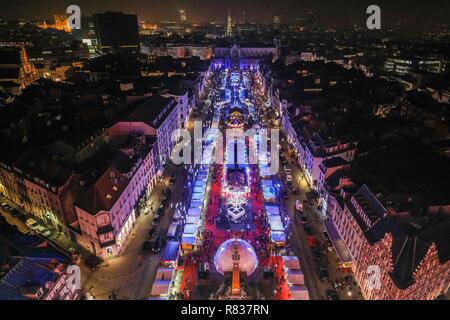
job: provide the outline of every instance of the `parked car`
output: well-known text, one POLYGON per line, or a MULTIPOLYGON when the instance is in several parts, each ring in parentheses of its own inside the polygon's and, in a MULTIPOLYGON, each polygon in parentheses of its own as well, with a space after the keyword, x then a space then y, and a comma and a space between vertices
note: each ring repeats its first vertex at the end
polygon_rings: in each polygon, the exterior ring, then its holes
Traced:
POLYGON ((39 225, 34 219, 30 218, 28 219, 27 219, 25 223, 31 230, 36 231, 39 226, 39 225))
POLYGON ((312 231, 310 226, 306 224, 305 226, 304 224, 304 230, 306 235, 312 235, 312 231))
POLYGON ((329 281, 329 273, 327 268, 319 268, 320 280, 323 282, 329 281))
MULTIPOLYGON (((307 225, 308 223, 308 222, 305 216, 301 216, 301 222, 303 225, 307 225)), ((305 231, 306 233, 306 228, 305 231)))
POLYGON ((149 239, 153 239, 154 236, 156 231, 156 228, 151 228, 148 232, 147 238, 148 237, 149 239))
POLYGON ((154 253, 158 253, 160 252, 163 245, 163 242, 162 237, 158 237, 154 242, 152 246, 152 252, 154 253))
POLYGON ((145 240, 143 244, 142 243, 141 252, 143 253, 147 253, 151 251, 153 247, 151 241, 145 240))
POLYGON ((332 290, 327 290, 326 292, 326 296, 328 299, 329 300, 340 300, 339 296, 336 291, 332 290))
POLYGON ((49 237, 51 234, 51 232, 47 229, 44 227, 39 225, 36 229, 35 231, 41 235, 45 237, 49 237))

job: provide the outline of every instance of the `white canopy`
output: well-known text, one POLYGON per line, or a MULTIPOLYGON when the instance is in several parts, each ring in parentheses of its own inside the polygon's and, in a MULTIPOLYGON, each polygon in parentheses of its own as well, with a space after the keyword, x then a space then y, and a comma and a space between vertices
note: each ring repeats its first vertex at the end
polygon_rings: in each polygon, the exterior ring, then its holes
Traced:
POLYGON ((193 193, 192 197, 192 201, 196 201, 203 200, 204 195, 202 194, 204 193, 198 192, 194 193, 193 193))
POLYGON ((280 216, 273 215, 275 216, 269 216, 269 223, 271 231, 284 231, 284 227, 280 216))
POLYGON ((282 257, 284 266, 286 269, 290 269, 299 270, 300 268, 300 263, 298 257, 294 256, 284 256, 282 257))
POLYGON ((196 216, 196 217, 200 216, 201 212, 200 208, 193 208, 191 207, 188 211, 188 216, 196 216))
POLYGON ((287 280, 289 284, 299 285, 303 285, 305 284, 304 279, 304 275, 302 271, 300 270, 298 270, 288 269, 286 273, 287 275, 287 280))
POLYGON ((187 224, 191 224, 198 225, 199 223, 199 216, 188 216, 186 222, 187 224))
POLYGON ((289 289, 291 293, 291 300, 309 300, 309 294, 307 289, 305 286, 297 285, 292 285, 294 286, 289 286, 289 289))
POLYGON ((277 206, 265 206, 266 210, 268 216, 277 215, 279 215, 279 207, 277 206))
POLYGON ((173 275, 174 269, 175 268, 169 267, 159 267, 157 271, 156 278, 154 279, 159 280, 171 280, 173 275))
POLYGON ((285 243, 286 241, 286 237, 284 232, 282 231, 270 231, 270 235, 273 242, 276 242, 281 243, 281 242, 285 243))
POLYGON ((184 232, 182 233, 186 234, 190 234, 195 235, 197 233, 198 227, 197 225, 191 224, 186 224, 184 228, 184 232))
POLYGON ((193 200, 191 203, 191 208, 202 208, 203 202, 204 201, 197 200, 193 200))
POLYGON ((195 240, 196 242, 195 236, 192 234, 183 234, 182 237, 182 242, 181 240, 182 245, 195 245, 195 240))

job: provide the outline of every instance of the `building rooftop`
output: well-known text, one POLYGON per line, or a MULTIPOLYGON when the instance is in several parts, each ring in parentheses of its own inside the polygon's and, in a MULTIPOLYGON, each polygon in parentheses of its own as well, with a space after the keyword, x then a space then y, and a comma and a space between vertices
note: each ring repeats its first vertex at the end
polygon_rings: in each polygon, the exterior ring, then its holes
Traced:
POLYGON ((144 122, 155 128, 159 128, 159 127, 170 113, 174 109, 176 105, 174 98, 170 97, 164 97, 160 95, 153 95, 134 102, 127 106, 127 107, 122 113, 123 121, 134 122, 144 122))
POLYGON ((128 178, 115 167, 111 166, 105 172, 75 203, 76 206, 94 215, 101 211, 109 211, 116 202, 128 184, 128 178))
POLYGON ((2 279, 0 279, 0 300, 31 300, 42 287, 45 294, 45 287, 47 282, 53 282, 58 278, 58 274, 54 270, 59 261, 47 258, 22 258, 16 262, 16 263, 2 279))

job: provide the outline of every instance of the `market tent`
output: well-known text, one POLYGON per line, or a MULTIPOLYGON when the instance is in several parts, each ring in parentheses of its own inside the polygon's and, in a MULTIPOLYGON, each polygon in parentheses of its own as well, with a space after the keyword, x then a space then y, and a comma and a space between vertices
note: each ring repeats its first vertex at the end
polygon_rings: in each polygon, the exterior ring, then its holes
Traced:
POLYGON ((204 196, 203 193, 193 193, 192 197, 192 201, 196 201, 203 200, 204 196))
POLYGON ((263 187, 263 196, 266 201, 273 200, 276 198, 276 190, 273 186, 263 187))
POLYGON ((304 275, 302 271, 300 270, 298 270, 288 269, 286 273, 287 275, 287 280, 289 284, 299 285, 303 285, 305 284, 304 279, 304 275))
POLYGON ((206 181, 208 176, 206 171, 203 171, 199 173, 196 178, 197 181, 204 181, 202 182, 206 181))
POLYGON ((186 224, 184 228, 184 232, 182 233, 186 234, 190 234, 195 235, 197 233, 198 227, 197 225, 191 224, 186 224))
POLYGON ((195 187, 197 187, 204 188, 206 184, 206 181, 204 181, 196 180, 194 188, 195 187))
POLYGON ((196 217, 200 216, 201 212, 200 208, 191 208, 188 210, 188 214, 186 215, 191 216, 196 216, 196 217))
POLYGON ((174 262, 177 260, 179 252, 179 249, 180 243, 176 241, 168 241, 163 255, 161 259, 161 262, 174 262))
POLYGON ((203 204, 203 201, 197 200, 193 200, 191 203, 191 208, 202 208, 203 204))
POLYGON ((277 215, 273 216, 269 216, 269 220, 270 230, 273 231, 284 231, 284 229, 282 221, 280 216, 276 216, 277 215))
POLYGON ((195 240, 196 242, 195 236, 192 234, 183 234, 182 236, 182 240, 181 242, 182 246, 191 246, 195 245, 195 240))
POLYGON ((153 285, 151 291, 151 296, 154 296, 167 295, 169 291, 170 287, 171 280, 155 280, 153 283, 153 285))
POLYGON ((284 232, 280 231, 270 231, 270 235, 273 242, 281 243, 285 243, 286 241, 286 237, 284 232))
POLYGON ((269 205, 265 206, 266 210, 268 216, 275 215, 279 215, 279 207, 277 206, 267 206, 269 205))
POLYGON ((159 280, 172 280, 174 269, 173 267, 159 267, 157 271, 156 278, 154 279, 159 280))
POLYGON ((284 266, 287 269, 294 269, 299 270, 300 268, 300 263, 298 257, 294 256, 284 256, 282 257, 284 266))
POLYGON ((291 295, 291 300, 309 300, 309 294, 307 289, 306 286, 298 285, 291 285, 293 286, 289 286, 289 288, 291 295))
POLYGON ((186 222, 187 224, 191 224, 198 225, 200 220, 199 217, 200 216, 187 216, 186 222))
POLYGON ((195 187, 193 192, 195 193, 193 194, 198 193, 204 194, 205 190, 205 187, 195 187))
POLYGON ((273 186, 273 181, 269 179, 265 179, 261 181, 262 186, 263 188, 265 187, 269 187, 273 186))

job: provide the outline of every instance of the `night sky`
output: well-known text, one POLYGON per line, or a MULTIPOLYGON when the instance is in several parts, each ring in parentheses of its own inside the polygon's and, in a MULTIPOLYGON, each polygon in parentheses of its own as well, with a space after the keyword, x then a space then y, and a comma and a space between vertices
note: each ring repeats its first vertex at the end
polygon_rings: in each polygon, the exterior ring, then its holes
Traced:
POLYGON ((366 18, 365 10, 369 4, 379 4, 382 10, 382 21, 386 24, 396 23, 400 20, 404 23, 417 23, 450 22, 450 1, 446 0, 311 0, 208 0, 40 0, 0 0, 0 16, 11 18, 50 19, 56 13, 64 13, 66 8, 70 4, 78 4, 81 8, 83 14, 90 14, 98 12, 119 10, 138 14, 139 19, 154 21, 168 19, 178 19, 178 10, 183 9, 187 10, 188 19, 193 22, 212 21, 225 22, 228 9, 230 7, 234 23, 241 20, 241 10, 247 10, 247 21, 264 22, 271 22, 275 14, 281 16, 281 20, 287 22, 297 17, 303 17, 311 10, 315 12, 316 19, 321 22, 336 24, 359 24, 364 23, 366 18))

